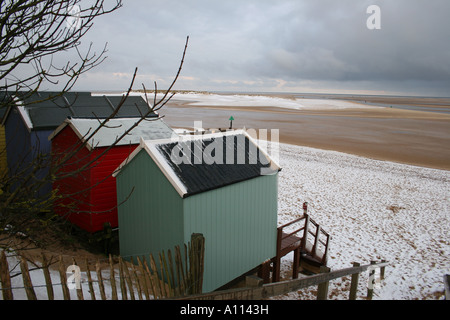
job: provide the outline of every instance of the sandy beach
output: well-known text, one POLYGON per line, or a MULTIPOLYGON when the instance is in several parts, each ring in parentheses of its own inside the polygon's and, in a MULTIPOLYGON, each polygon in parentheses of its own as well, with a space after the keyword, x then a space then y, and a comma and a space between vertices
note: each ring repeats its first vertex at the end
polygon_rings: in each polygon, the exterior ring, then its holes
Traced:
MULTIPOLYGON (((233 128, 273 129, 278 129, 280 142, 296 145, 343 152, 379 160, 384 160, 432 168, 450 170, 450 98, 422 98, 377 96, 311 95, 307 98, 328 99, 332 101, 348 101, 360 103, 360 107, 356 106, 349 108, 311 108, 299 109, 271 106, 250 106, 251 102, 239 106, 234 103, 229 105, 210 103, 199 104, 188 101, 173 99, 159 112, 170 126, 183 128, 192 128, 195 121, 202 121, 203 128, 228 128, 230 124, 229 119, 233 115, 233 128)), ((267 97, 281 97, 285 100, 296 98, 286 93, 279 95, 263 95, 267 97)))

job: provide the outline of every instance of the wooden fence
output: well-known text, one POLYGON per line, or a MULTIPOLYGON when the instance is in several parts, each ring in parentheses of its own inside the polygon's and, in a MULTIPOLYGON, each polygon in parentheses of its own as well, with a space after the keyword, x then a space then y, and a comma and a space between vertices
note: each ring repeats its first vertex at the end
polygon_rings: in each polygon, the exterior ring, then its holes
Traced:
MULTIPOLYGON (((26 258, 20 257, 15 266, 10 266, 4 250, 0 254, 0 276, 2 296, 3 300, 14 300, 13 292, 21 290, 26 292, 26 300, 38 300, 37 288, 46 288, 46 299, 82 300, 86 299, 97 300, 137 300, 164 299, 201 293, 203 274, 204 252, 204 237, 200 234, 193 234, 188 245, 184 245, 184 256, 180 247, 176 246, 173 255, 169 249, 167 253, 161 252, 155 258, 151 253, 147 256, 125 257, 119 256, 100 261, 76 261, 73 257, 69 263, 60 255, 56 262, 53 256, 50 260, 44 253, 40 266, 30 269, 26 258), (32 282, 31 271, 35 277, 38 271, 42 272, 38 276, 45 279, 45 283, 37 284, 32 282), (12 277, 22 276, 23 285, 16 287, 12 286, 12 277), (20 266, 20 272, 11 275, 18 266, 20 266), (60 288, 60 294, 55 294, 56 288, 60 288), (109 273, 109 277, 103 277, 105 273, 109 273), (50 266, 57 265, 56 270, 50 266), (56 273, 58 281, 54 281, 56 273)), ((40 299, 44 299, 41 293, 40 299)))
MULTIPOLYGON (((255 287, 247 287, 188 296, 179 299, 202 300, 261 300, 306 288, 312 286, 317 286, 317 300, 326 300, 328 296, 328 289, 329 281, 351 275, 351 283, 349 295, 349 300, 356 300, 359 277, 359 273, 369 270, 369 280, 375 280, 374 276, 376 268, 380 268, 380 279, 384 279, 385 268, 389 264, 384 261, 379 263, 373 262, 367 265, 361 265, 355 262, 353 267, 332 271, 326 267, 322 267, 322 273, 297 279, 267 284, 262 284, 262 278, 260 282, 252 281, 258 285, 255 287)), ((369 283, 367 291, 367 299, 372 299, 373 295, 374 285, 369 283)))

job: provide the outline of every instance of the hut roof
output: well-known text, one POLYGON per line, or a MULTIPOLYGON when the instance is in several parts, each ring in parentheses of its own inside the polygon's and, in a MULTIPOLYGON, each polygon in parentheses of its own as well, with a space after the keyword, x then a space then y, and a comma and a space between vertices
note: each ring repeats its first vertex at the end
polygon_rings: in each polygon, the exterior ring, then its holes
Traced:
MULTIPOLYGON (((89 138, 86 145, 90 150, 99 147, 103 147, 111 145, 128 130, 133 127, 141 118, 133 117, 127 118, 114 118, 107 121, 105 125, 101 127, 100 126, 104 119, 90 118, 68 118, 49 136, 49 140, 53 139, 57 134, 67 126, 70 126, 72 129, 83 142, 89 138), (93 137, 90 137, 94 131, 100 127, 93 137)), ((124 137, 116 143, 116 145, 139 144, 141 138, 153 140, 170 139, 176 133, 160 118, 146 118, 141 121, 124 137)))
POLYGON ((148 153, 178 192, 183 199, 188 196, 222 187, 264 175, 276 174, 281 169, 277 163, 243 130, 231 131, 232 132, 185 136, 181 136, 176 139, 172 139, 157 141, 141 140, 140 146, 120 165, 113 175, 117 175, 122 167, 126 165, 143 149, 148 153))
MULTIPOLYGON (((18 99, 16 104, 21 115, 29 130, 38 129, 53 129, 57 127, 68 117, 92 117, 105 118, 109 116, 120 103, 122 96, 114 95, 93 95, 89 92, 67 92, 62 95, 56 92, 37 92, 27 96, 22 96, 17 94, 18 99)), ((116 117, 137 117, 149 111, 149 106, 141 96, 129 96, 125 101, 117 113, 116 117)), ((157 117, 157 114, 152 113, 151 116, 157 117)))

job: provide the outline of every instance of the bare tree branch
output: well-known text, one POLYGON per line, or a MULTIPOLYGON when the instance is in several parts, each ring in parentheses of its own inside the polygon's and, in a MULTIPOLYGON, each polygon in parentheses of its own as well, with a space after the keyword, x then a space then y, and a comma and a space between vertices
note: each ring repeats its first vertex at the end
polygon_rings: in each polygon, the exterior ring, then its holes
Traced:
MULTIPOLYGON (((0 93, 4 94, 0 100, 0 108, 12 107, 20 97, 23 102, 36 95, 43 85, 58 85, 61 89, 53 95, 36 99, 31 103, 38 103, 48 100, 53 102, 56 97, 65 98, 64 94, 70 91, 82 75, 103 62, 106 57, 106 43, 100 53, 95 52, 91 43, 85 52, 80 48, 81 41, 91 28, 95 19, 100 16, 111 13, 123 6, 121 0, 88 0, 90 6, 86 6, 86 1, 77 0, 48 1, 44 0, 0 0, 0 93), (74 51, 77 58, 75 62, 64 58, 68 51, 74 51), (75 17, 70 11, 78 7, 79 11, 75 17), (69 23, 70 18, 76 22, 75 27, 69 23)), ((40 151, 40 146, 22 153, 16 168, 11 168, 8 174, 0 172, 0 234, 4 234, 5 226, 11 226, 15 230, 29 230, 30 222, 36 220, 46 224, 53 219, 55 206, 63 206, 68 215, 76 210, 80 212, 79 206, 81 201, 79 195, 104 182, 108 177, 101 179, 94 184, 86 185, 83 191, 64 192, 53 187, 48 194, 39 194, 42 186, 71 177, 82 177, 87 169, 101 165, 102 157, 114 147, 143 121, 154 121, 162 118, 158 114, 155 118, 155 113, 166 105, 174 95, 171 91, 180 75, 185 59, 189 38, 187 36, 181 60, 174 78, 162 97, 158 100, 158 85, 154 82, 155 93, 153 99, 149 99, 144 85, 145 98, 148 108, 142 112, 137 108, 139 115, 133 125, 128 128, 107 147, 93 157, 88 153, 80 153, 91 139, 103 128, 111 127, 110 121, 117 116, 132 92, 138 69, 134 71, 129 87, 107 117, 101 118, 92 113, 99 122, 97 127, 91 130, 81 139, 62 154, 47 154, 40 151), (63 199, 69 200, 64 204, 63 199), (28 162, 29 157, 34 159, 28 162)), ((0 247, 9 245, 8 238, 0 237, 0 247)), ((74 101, 67 101, 59 108, 70 108, 76 100, 76 96, 74 101)))

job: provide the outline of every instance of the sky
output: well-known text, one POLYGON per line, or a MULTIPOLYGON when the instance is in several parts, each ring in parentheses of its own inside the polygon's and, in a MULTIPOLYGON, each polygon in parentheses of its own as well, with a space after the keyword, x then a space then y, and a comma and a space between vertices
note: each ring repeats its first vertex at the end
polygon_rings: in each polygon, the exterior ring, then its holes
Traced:
POLYGON ((410 95, 421 96, 450 96, 450 0, 339 0, 239 0, 220 1, 216 0, 124 0, 123 7, 112 13, 98 18, 79 46, 82 52, 92 43, 93 49, 100 52, 107 43, 107 60, 81 77, 73 89, 84 90, 125 90, 129 87, 134 69, 138 67, 138 75, 132 89, 153 88, 155 80, 159 89, 167 89, 177 72, 187 36, 189 40, 184 66, 174 89, 181 90, 210 91, 332 93, 410 95), (370 5, 378 5, 379 13, 367 10, 370 5))

